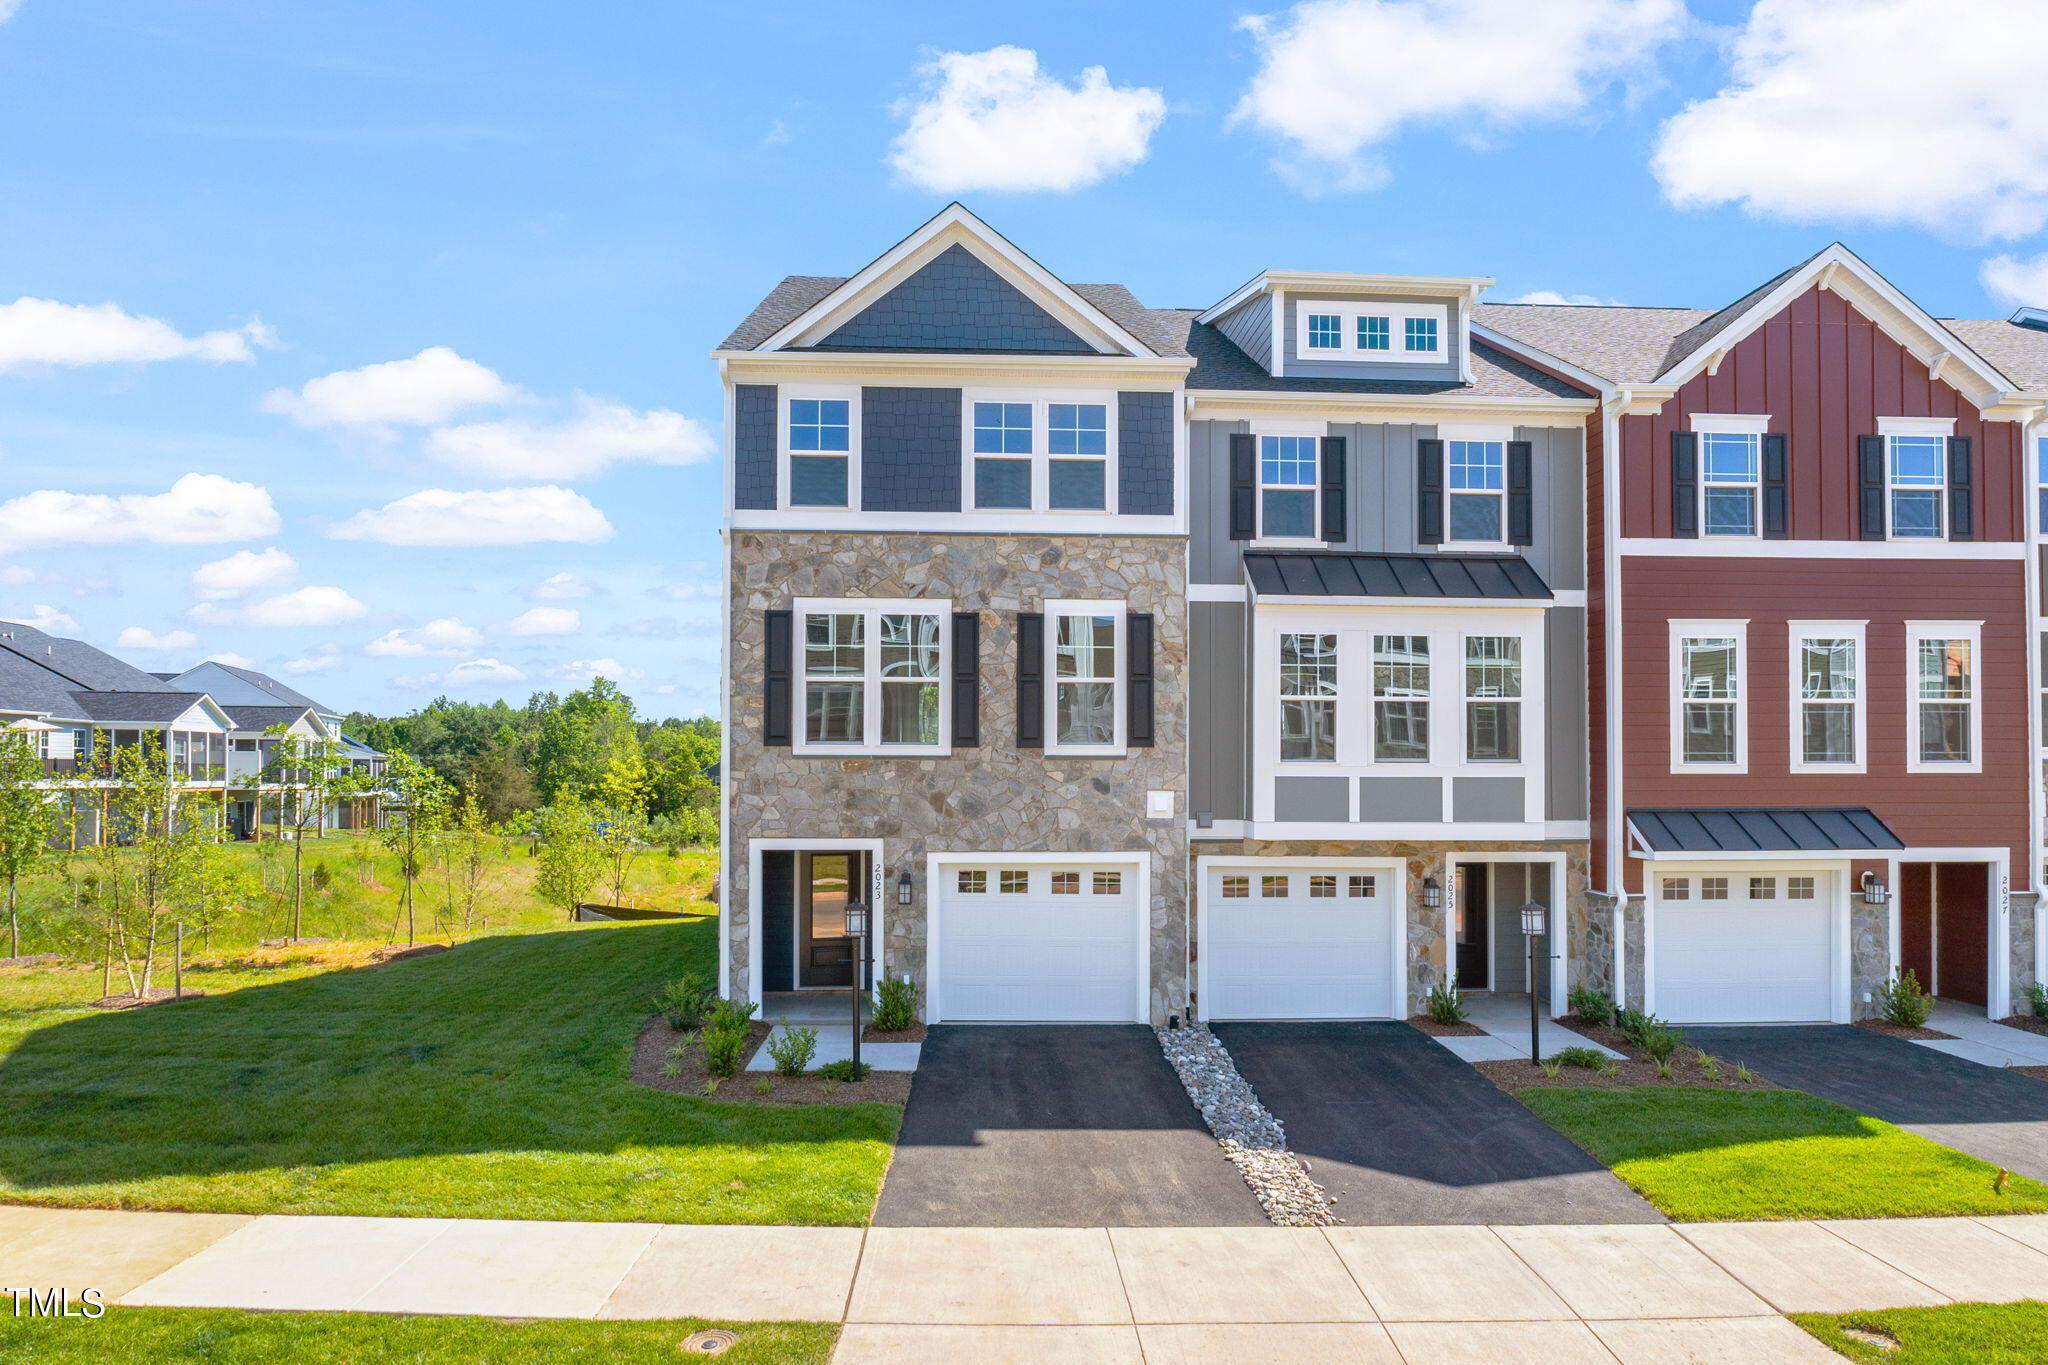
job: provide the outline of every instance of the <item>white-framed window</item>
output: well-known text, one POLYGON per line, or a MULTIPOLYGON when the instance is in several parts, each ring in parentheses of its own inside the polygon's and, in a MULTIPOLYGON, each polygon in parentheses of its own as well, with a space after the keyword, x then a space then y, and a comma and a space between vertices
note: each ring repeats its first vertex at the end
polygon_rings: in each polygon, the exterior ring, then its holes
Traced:
POLYGON ((1747 741, 1745 710, 1746 621, 1675 621, 1671 623, 1672 712, 1671 761, 1673 771, 1714 771, 1740 773, 1746 771, 1747 741))
POLYGON ((1906 627, 1909 710, 1907 744, 1909 772, 1981 772, 1981 622, 1908 622, 1906 627))
POLYGON ((1404 350, 1409 353, 1427 353, 1433 356, 1440 350, 1441 321, 1434 317, 1409 316, 1404 318, 1404 350))
POLYGON ((1019 395, 969 390, 963 397, 967 457, 966 502, 973 511, 1108 512, 1114 504, 1114 414, 1111 394, 1019 395))
POLYGON ((1464 669, 1466 758, 1471 762, 1519 762, 1521 758, 1522 640, 1516 636, 1466 635, 1464 669))
POLYGON ((1222 878, 1221 887, 1222 898, 1231 899, 1246 899, 1250 897, 1250 877, 1243 875, 1226 875, 1222 878))
POLYGON ((1285 898, 1289 893, 1289 877, 1285 875, 1262 875, 1260 879, 1260 894, 1262 898, 1285 898))
POLYGON ((800 753, 942 754, 948 751, 949 691, 943 684, 949 645, 950 601, 851 599, 799 599, 795 604, 802 727, 793 749, 800 753))
POLYGON ((1278 434, 1258 437, 1259 477, 1258 535, 1261 540, 1315 539, 1319 528, 1319 460, 1320 438, 1314 435, 1278 434))
POLYGON ((1346 892, 1348 898, 1370 898, 1377 896, 1377 877, 1373 874, 1348 874, 1346 880, 1346 892))
POLYGON ((1047 663, 1046 751, 1051 754, 1084 755, 1122 754, 1126 745, 1126 722, 1124 701, 1125 615, 1123 602, 1048 601, 1044 604, 1047 663))
POLYGON ((1336 720, 1338 689, 1337 638, 1334 633, 1286 633, 1279 638, 1280 758, 1282 762, 1333 762, 1336 758, 1336 720))
POLYGON ((987 890, 987 872, 983 870, 959 870, 956 875, 956 890, 964 894, 985 894, 987 890))
POLYGON ((1361 314, 1356 316, 1355 323, 1356 348, 1363 352, 1385 352, 1391 349, 1391 318, 1382 314, 1361 314))
POLYGON ((1661 895, 1664 900, 1684 900, 1691 899, 1691 883, 1689 878, 1677 877, 1664 877, 1661 882, 1661 895))
POLYGON ((1788 899, 1809 900, 1816 898, 1816 878, 1810 875, 1795 875, 1787 877, 1786 895, 1788 899))
POLYGON ((1501 544, 1506 538, 1506 440, 1451 439, 1445 442, 1447 509, 1447 540, 1454 544, 1501 544))
POLYGON ((858 389, 784 386, 779 395, 779 440, 783 464, 782 493, 784 508, 849 509, 856 506, 859 471, 859 412, 858 389))
POLYGON ((1791 706, 1790 767, 1793 772, 1864 771, 1866 761, 1864 621, 1809 622, 1796 620, 1789 625, 1788 654, 1791 665, 1791 706))
POLYGON ((1936 418, 1879 418, 1879 431, 1885 446, 1886 522, 1889 538, 1903 540, 1940 539, 1947 534, 1947 439, 1953 432, 1953 420, 1936 418))
POLYGON ((1701 877, 1700 886, 1702 900, 1725 900, 1729 898, 1729 879, 1724 876, 1716 877, 1701 877))
POLYGON ((1344 318, 1342 314, 1331 312, 1312 312, 1307 313, 1305 343, 1306 349, 1335 351, 1343 349, 1344 339, 1344 318))
POLYGON ((1373 667, 1374 759, 1381 762, 1428 762, 1430 757, 1430 637, 1418 634, 1376 634, 1373 638, 1373 667))
POLYGON ((1121 893, 1122 883, 1122 872, 1098 870, 1092 873, 1092 893, 1100 895, 1116 895, 1121 893))
POLYGON ((1761 535, 1761 441, 1770 424, 1769 415, 1695 414, 1691 427, 1697 438, 1699 502, 1697 524, 1703 536, 1729 538, 1755 538, 1761 535))
POLYGON ((1443 304, 1399 303, 1389 300, 1304 300, 1295 303, 1295 348, 1301 359, 1409 363, 1443 363, 1448 349, 1445 338, 1451 323, 1449 307, 1443 304))
POLYGON ((1338 877, 1334 874, 1311 874, 1309 878, 1309 898, 1337 898, 1338 877))

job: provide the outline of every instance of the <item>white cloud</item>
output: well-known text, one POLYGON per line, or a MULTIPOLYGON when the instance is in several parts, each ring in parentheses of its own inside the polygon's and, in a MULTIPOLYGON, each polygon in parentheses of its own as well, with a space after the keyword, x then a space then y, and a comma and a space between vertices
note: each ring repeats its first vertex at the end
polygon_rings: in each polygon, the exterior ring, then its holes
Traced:
POLYGON ((375 656, 409 657, 426 655, 457 656, 473 652, 483 645, 482 632, 452 617, 434 620, 414 629, 394 629, 365 647, 365 653, 375 656))
POLYGON ((1165 101, 1157 89, 1110 86, 1104 67, 1088 67, 1072 87, 1040 69, 1036 52, 1007 45, 976 53, 944 52, 919 69, 925 84, 922 99, 897 106, 908 122, 891 147, 890 163, 907 182, 942 194, 975 191, 1073 191, 1127 170, 1146 159, 1150 137, 1165 115, 1165 101))
POLYGON ((615 681, 628 681, 644 676, 644 671, 626 666, 614 657, 573 660, 549 669, 549 677, 584 686, 599 676, 615 681))
POLYGON ((535 590, 535 596, 544 600, 570 600, 589 596, 593 590, 592 586, 580 576, 572 572, 564 571, 550 576, 539 584, 535 590))
POLYGON ((1988 293, 2005 304, 2013 306, 2048 307, 2048 253, 2028 259, 2018 259, 2010 255, 1999 255, 1984 262, 1980 269, 1980 281, 1988 293))
POLYGON ((316 655, 303 657, 287 661, 279 666, 282 672, 297 675, 304 675, 328 671, 340 663, 339 654, 327 652, 316 655))
POLYGON ((116 648, 155 651, 188 650, 196 645, 197 637, 190 632, 182 630, 172 630, 159 636, 143 626, 129 626, 122 631, 116 641, 116 648))
POLYGON ((75 305, 24 296, 9 304, 0 304, 0 373, 36 364, 67 366, 191 359, 220 362, 253 360, 252 346, 275 345, 274 333, 258 321, 239 328, 186 336, 161 319, 131 314, 114 304, 75 305))
POLYGON ((223 651, 207 655, 206 661, 217 662, 232 667, 245 668, 254 668, 253 661, 241 654, 230 651, 223 651))
POLYGON ((560 486, 546 485, 524 488, 487 491, 422 490, 375 509, 365 509, 328 531, 332 538, 418 546, 497 546, 552 542, 599 543, 610 539, 615 531, 603 514, 583 496, 560 486))
POLYGON ((508 634, 531 636, 572 634, 581 627, 580 611, 572 608, 536 607, 527 611, 503 627, 508 634))
POLYGON ((1619 300, 1584 294, 1564 294, 1551 290, 1537 290, 1503 301, 1507 303, 1558 306, 1622 306, 1619 300))
POLYGON ((1305 188, 1372 189, 1390 177, 1379 147, 1408 123, 1436 123, 1470 134, 1530 121, 1563 118, 1584 109, 1607 83, 1640 73, 1651 50, 1677 33, 1685 13, 1679 0, 1429 0, 1308 0, 1280 16, 1249 16, 1241 22, 1259 44, 1260 65, 1232 116, 1286 140, 1291 153, 1280 169, 1305 188))
POLYGON ((408 359, 372 364, 315 378, 296 391, 280 388, 266 393, 260 402, 264 411, 285 415, 304 426, 368 425, 431 425, 444 422, 461 412, 478 406, 498 406, 522 396, 519 389, 504 382, 494 371, 443 346, 433 346, 408 359))
POLYGON ((473 474, 508 479, 584 478, 600 474, 614 463, 638 461, 661 465, 682 465, 703 462, 718 453, 713 435, 697 421, 666 409, 642 411, 578 393, 576 418, 553 423, 517 418, 444 428, 430 434, 428 450, 444 463, 473 474))
POLYGON ((1978 0, 1961 10, 1950 0, 1759 0, 1733 42, 1731 80, 1712 97, 1692 103, 1665 123, 1651 164, 1667 200, 1684 209, 1736 204, 1752 215, 1801 222, 1865 221, 1915 226, 1956 238, 2019 237, 2048 223, 2048 85, 2040 76, 2039 55, 2048 44, 2048 9, 2035 0, 1978 0))
POLYGON ((191 576, 191 585, 196 595, 205 600, 219 600, 241 596, 259 589, 276 586, 288 581, 296 574, 298 566, 292 556, 274 546, 260 551, 239 551, 225 558, 201 565, 191 576))
POLYGON ((37 604, 27 613, 11 614, 0 619, 26 625, 49 634, 64 636, 75 635, 82 629, 76 619, 46 604, 37 604))
POLYGON ((46 546, 144 541, 165 544, 206 544, 263 537, 276 533, 282 523, 266 489, 217 475, 187 473, 162 494, 84 494, 42 489, 0 503, 0 551, 46 546))
POLYGON ((187 614, 203 624, 237 624, 262 627, 293 627, 328 626, 359 619, 367 614, 367 607, 342 587, 315 585, 276 595, 238 607, 206 602, 197 603, 187 614))
POLYGON ((458 665, 444 673, 413 677, 399 677, 392 680, 397 686, 412 688, 447 688, 456 689, 522 681, 527 676, 516 667, 492 658, 477 658, 458 665))

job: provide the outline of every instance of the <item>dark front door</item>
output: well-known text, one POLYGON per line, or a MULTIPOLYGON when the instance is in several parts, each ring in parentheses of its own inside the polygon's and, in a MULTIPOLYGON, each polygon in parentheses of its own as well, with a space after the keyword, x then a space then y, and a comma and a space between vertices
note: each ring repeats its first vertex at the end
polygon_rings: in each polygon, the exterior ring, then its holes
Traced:
POLYGON ((1936 993, 1945 998, 1981 1006, 1988 1004, 1989 924, 1989 864, 1980 863, 1941 863, 1934 866, 1935 935, 1938 982, 1936 993))
POLYGON ((802 987, 850 987, 853 982, 853 940, 846 935, 845 911, 848 900, 860 883, 864 874, 863 854, 814 852, 801 855, 797 903, 797 986, 802 987))
POLYGON ((1457 864, 1454 874, 1454 907, 1455 981, 1460 990, 1485 990, 1489 988, 1490 934, 1491 905, 1488 864, 1457 864))

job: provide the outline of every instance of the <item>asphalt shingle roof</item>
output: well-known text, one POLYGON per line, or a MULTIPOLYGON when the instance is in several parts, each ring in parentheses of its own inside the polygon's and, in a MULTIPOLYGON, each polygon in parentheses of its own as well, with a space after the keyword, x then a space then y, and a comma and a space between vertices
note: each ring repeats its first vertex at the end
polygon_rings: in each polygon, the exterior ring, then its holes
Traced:
POLYGON ((74 691, 71 695, 75 707, 85 719, 103 723, 161 723, 175 720, 202 700, 206 694, 193 692, 74 691))
POLYGON ((1641 809, 1628 811, 1628 822, 1642 842, 1655 852, 1853 852, 1904 848, 1904 843, 1869 808, 1731 808, 1641 809))
POLYGON ((2048 390, 2048 331, 2022 326, 2007 320, 1943 319, 1943 324, 2017 386, 2033 390, 2048 390))
POLYGON ((1554 595, 1533 567, 1518 555, 1411 555, 1321 551, 1247 551, 1243 558, 1253 592, 1263 595, 1318 596, 1395 596, 1526 599, 1549 599, 1554 595))
POLYGON ((223 705, 222 708, 239 730, 262 730, 276 724, 291 725, 313 708, 305 706, 265 706, 223 705))
POLYGON ((72 686, 95 690, 169 691, 176 690, 159 678, 81 641, 53 636, 24 624, 0 621, 0 652, 11 652, 69 680, 72 686))
POLYGON ((1472 348, 1472 384, 1451 380, 1335 379, 1274 376, 1215 327, 1191 322, 1196 314, 1187 310, 1154 310, 1175 312, 1189 319, 1187 350, 1198 362, 1186 381, 1189 389, 1233 391, 1284 391, 1422 396, 1457 394, 1493 397, 1585 398, 1590 395, 1572 384, 1542 372, 1501 351, 1476 340, 1472 348))

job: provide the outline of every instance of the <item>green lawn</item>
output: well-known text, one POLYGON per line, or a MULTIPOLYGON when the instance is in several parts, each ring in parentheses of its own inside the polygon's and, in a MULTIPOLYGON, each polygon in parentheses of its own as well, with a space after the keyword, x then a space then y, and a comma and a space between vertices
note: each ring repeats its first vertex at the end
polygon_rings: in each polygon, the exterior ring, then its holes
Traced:
POLYGON ((897 1106, 797 1107, 722 1104, 647 1090, 627 1080, 629 1050, 655 983, 689 969, 711 971, 717 922, 709 917, 674 923, 595 925, 481 939, 442 954, 375 969, 191 972, 187 982, 214 993, 201 1000, 120 1013, 79 1007, 99 992, 97 971, 0 972, 0 1202, 220 1211, 728 1223, 863 1224, 869 1216, 901 1115, 897 1106))
POLYGON ((1794 1314, 1791 1319, 1831 1348, 1857 1362, 1887 1362, 1891 1365, 2038 1365, 2048 1350, 2048 1303, 2028 1302, 2013 1304, 1961 1304, 1832 1315, 1794 1314), (1888 1334, 1901 1344, 1893 1349, 1844 1335, 1845 1327, 1888 1334))
POLYGON ((1805 1092, 1648 1088, 1574 1089, 1534 1087, 1516 1091, 1517 1097, 1670 1216, 1681 1221, 1951 1215, 2032 1212, 2048 1209, 2048 1187, 2015 1175, 2004 1194, 1994 1189, 1994 1166, 1805 1092))
MULTIPOLYGON (((205 1361, 212 1365, 430 1365, 557 1365, 584 1361, 596 1365, 672 1364, 682 1357, 676 1346, 689 1333, 715 1324, 692 1320, 595 1322, 589 1321, 507 1321, 469 1317, 409 1317, 337 1313, 259 1313, 213 1309, 113 1308, 100 1320, 18 1318, 0 1311, 0 1359, 51 1365, 100 1365, 108 1361, 205 1361)), ((830 1357, 837 1326, 823 1323, 748 1323, 728 1325, 740 1339, 720 1360, 737 1365, 820 1365, 830 1357)))

